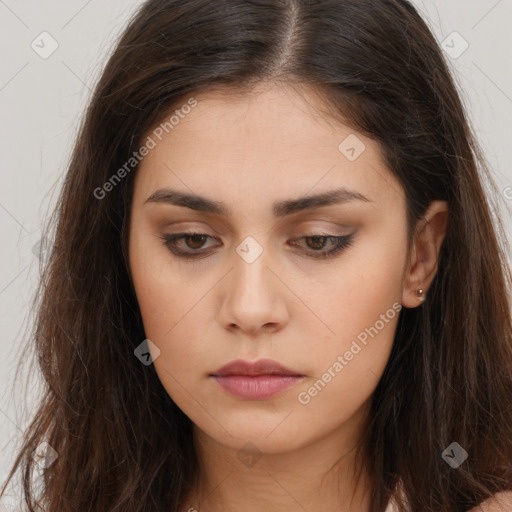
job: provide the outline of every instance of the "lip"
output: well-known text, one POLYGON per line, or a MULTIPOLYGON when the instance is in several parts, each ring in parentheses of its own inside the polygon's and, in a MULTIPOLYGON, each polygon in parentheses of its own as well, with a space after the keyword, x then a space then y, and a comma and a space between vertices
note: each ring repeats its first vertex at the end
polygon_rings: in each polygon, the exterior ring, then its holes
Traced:
POLYGON ((256 361, 252 361, 237 359, 223 366, 211 374, 209 375, 216 376, 239 375, 247 376, 270 375, 280 375, 303 376, 298 372, 285 367, 276 361, 271 359, 260 359, 256 361))
POLYGON ((224 390, 233 395, 241 398, 253 400, 263 400, 292 387, 304 378, 305 376, 296 371, 287 368, 272 359, 262 359, 255 361, 239 360, 231 361, 210 375, 224 390))

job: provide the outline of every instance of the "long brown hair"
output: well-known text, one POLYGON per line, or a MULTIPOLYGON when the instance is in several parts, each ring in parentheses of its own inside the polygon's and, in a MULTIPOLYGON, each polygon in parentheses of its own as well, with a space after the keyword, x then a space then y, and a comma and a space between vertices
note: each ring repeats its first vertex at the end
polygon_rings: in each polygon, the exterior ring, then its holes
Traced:
POLYGON ((133 17, 107 63, 84 118, 53 219, 55 235, 41 281, 32 338, 46 391, 9 478, 21 469, 27 507, 33 512, 39 499, 49 512, 85 511, 179 511, 197 473, 197 459, 192 440, 192 423, 167 395, 152 366, 144 366, 134 355, 134 350, 146 337, 127 265, 126 238, 135 169, 126 165, 150 129, 198 92, 216 88, 249 92, 252 86, 266 80, 314 86, 325 102, 325 113, 379 142, 390 170, 399 178, 406 196, 409 231, 434 199, 449 203, 449 220, 435 279, 421 308, 402 309, 390 359, 372 398, 371 414, 362 439, 361 462, 372 480, 370 512, 382 512, 398 482, 412 511, 465 511, 500 490, 512 489, 512 377, 511 272, 506 256, 508 245, 492 199, 497 190, 468 122, 449 68, 432 32, 407 0, 148 0, 133 17), (45 471, 42 495, 33 487, 34 451, 46 440, 59 456, 45 471), (448 465, 440 454, 455 441, 469 454, 457 469, 448 465), (126 172, 109 187, 104 186, 123 165, 126 172))

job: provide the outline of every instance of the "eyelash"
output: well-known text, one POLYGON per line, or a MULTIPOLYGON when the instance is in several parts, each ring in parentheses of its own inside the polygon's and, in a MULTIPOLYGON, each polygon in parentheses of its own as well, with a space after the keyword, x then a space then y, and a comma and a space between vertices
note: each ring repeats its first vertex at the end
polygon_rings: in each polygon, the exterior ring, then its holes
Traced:
MULTIPOLYGON (((341 236, 314 234, 310 234, 299 238, 298 240, 309 238, 323 238, 330 242, 334 243, 334 248, 327 251, 320 251, 310 250, 310 257, 318 259, 334 257, 339 253, 349 247, 353 244, 353 235, 341 236)), ((192 259, 199 258, 206 255, 206 251, 200 252, 198 250, 190 252, 181 250, 177 248, 177 243, 181 240, 195 235, 196 236, 212 238, 208 235, 203 233, 189 232, 182 232, 184 233, 170 234, 165 234, 160 237, 164 240, 164 243, 173 254, 178 257, 184 259, 192 259)))

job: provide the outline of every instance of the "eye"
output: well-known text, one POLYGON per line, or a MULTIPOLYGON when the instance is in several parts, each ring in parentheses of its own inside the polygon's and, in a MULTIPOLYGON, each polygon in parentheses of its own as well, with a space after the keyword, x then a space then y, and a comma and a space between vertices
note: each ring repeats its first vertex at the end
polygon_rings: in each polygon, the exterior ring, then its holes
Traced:
MULTIPOLYGON (((206 256, 210 251, 203 250, 207 239, 213 238, 205 233, 185 232, 187 233, 165 234, 161 236, 165 244, 173 254, 180 258, 189 259, 197 258, 206 256), (185 246, 184 248, 182 242, 185 246)), ((311 234, 292 241, 300 240, 304 240, 307 246, 310 250, 302 248, 300 250, 313 258, 325 258, 332 257, 353 244, 353 235, 344 236, 340 236, 316 234, 311 234), (330 244, 331 249, 325 249, 327 244, 330 244)), ((298 245, 294 243, 290 245, 298 245)))
POLYGON ((328 258, 336 255, 353 244, 353 235, 341 236, 330 235, 313 234, 302 237, 296 240, 304 240, 308 248, 313 250, 304 252, 309 252, 308 256, 315 258, 328 258), (331 245, 330 249, 324 249, 327 243, 331 245))
POLYGON ((198 250, 204 247, 207 238, 212 238, 208 235, 203 233, 187 232, 188 233, 166 234, 161 237, 165 240, 165 244, 173 254, 179 257, 186 258, 191 258, 203 256, 205 251, 199 253, 198 250), (183 248, 182 242, 185 242, 185 248, 183 248), (190 251, 186 249, 191 249, 190 251))

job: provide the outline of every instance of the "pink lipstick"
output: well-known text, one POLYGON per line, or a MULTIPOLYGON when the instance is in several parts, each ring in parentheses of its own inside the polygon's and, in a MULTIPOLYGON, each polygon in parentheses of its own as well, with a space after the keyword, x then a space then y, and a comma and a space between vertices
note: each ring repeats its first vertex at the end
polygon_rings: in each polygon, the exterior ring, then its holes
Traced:
POLYGON ((298 372, 288 369, 272 359, 261 359, 253 362, 239 359, 227 364, 209 375, 214 378, 223 389, 229 393, 240 398, 251 400, 264 400, 280 392, 293 386, 305 377, 298 372))

